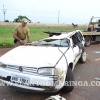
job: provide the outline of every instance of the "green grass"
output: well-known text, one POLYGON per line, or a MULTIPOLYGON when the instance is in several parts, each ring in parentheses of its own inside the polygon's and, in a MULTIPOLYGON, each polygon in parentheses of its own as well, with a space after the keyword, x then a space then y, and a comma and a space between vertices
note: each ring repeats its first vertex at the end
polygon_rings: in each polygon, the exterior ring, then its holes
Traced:
POLYGON ((13 43, 13 39, 12 35, 13 31, 13 27, 0 27, 0 47, 10 47, 14 45, 13 43))
MULTIPOLYGON (((42 32, 45 31, 67 31, 67 32, 76 30, 77 28, 68 27, 62 26, 31 26, 30 28, 29 26, 31 38, 31 41, 33 41, 41 39, 48 37, 48 34, 42 32)), ((14 46, 13 39, 13 34, 12 36, 14 29, 14 27, 12 26, 0 26, 0 47, 10 47, 14 46)), ((83 27, 81 27, 77 29, 84 30, 86 29, 83 27)))

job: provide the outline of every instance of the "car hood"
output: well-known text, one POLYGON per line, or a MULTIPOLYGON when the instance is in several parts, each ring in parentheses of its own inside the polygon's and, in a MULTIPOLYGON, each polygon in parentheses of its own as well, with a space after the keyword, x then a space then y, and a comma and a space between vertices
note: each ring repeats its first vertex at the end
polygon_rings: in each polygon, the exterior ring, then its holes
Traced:
POLYGON ((51 67, 51 66, 53 67, 55 65, 62 55, 62 54, 58 49, 58 47, 50 47, 34 46, 21 46, 17 47, 13 49, 4 55, 0 58, 0 62, 5 63, 3 64, 14 65, 20 66, 33 67, 38 67, 36 68, 41 67, 51 67))

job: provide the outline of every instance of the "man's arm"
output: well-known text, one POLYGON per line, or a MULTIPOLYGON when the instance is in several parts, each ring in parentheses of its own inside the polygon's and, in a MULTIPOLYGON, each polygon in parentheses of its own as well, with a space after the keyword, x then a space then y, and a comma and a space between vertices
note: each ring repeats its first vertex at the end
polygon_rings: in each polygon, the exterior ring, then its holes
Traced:
POLYGON ((27 34, 27 39, 28 43, 32 42, 30 40, 30 33, 27 34))
POLYGON ((27 42, 30 43, 31 42, 30 39, 30 31, 27 27, 27 35, 26 33, 27 38, 27 42))

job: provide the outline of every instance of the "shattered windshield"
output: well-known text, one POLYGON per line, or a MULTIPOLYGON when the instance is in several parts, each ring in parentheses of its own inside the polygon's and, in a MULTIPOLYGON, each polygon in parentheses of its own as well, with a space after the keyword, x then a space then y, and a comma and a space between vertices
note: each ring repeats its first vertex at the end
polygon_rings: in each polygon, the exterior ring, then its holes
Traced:
POLYGON ((69 40, 67 39, 46 39, 42 40, 36 41, 38 45, 47 46, 52 46, 57 47, 55 46, 60 47, 68 47, 69 45, 69 40))

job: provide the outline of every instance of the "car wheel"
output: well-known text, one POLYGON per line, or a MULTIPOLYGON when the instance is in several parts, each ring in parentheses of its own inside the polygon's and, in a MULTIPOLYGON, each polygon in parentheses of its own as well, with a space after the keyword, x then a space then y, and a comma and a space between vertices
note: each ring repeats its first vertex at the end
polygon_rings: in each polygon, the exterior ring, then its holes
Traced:
POLYGON ((65 80, 65 84, 63 88, 63 91, 67 93, 71 92, 74 88, 73 80, 74 81, 73 73, 71 69, 72 68, 68 68, 67 75, 65 80))
POLYGON ((85 63, 87 58, 87 56, 86 51, 83 51, 79 60, 80 63, 85 63))
POLYGON ((86 36, 85 39, 85 46, 87 47, 91 45, 91 37, 86 36))

